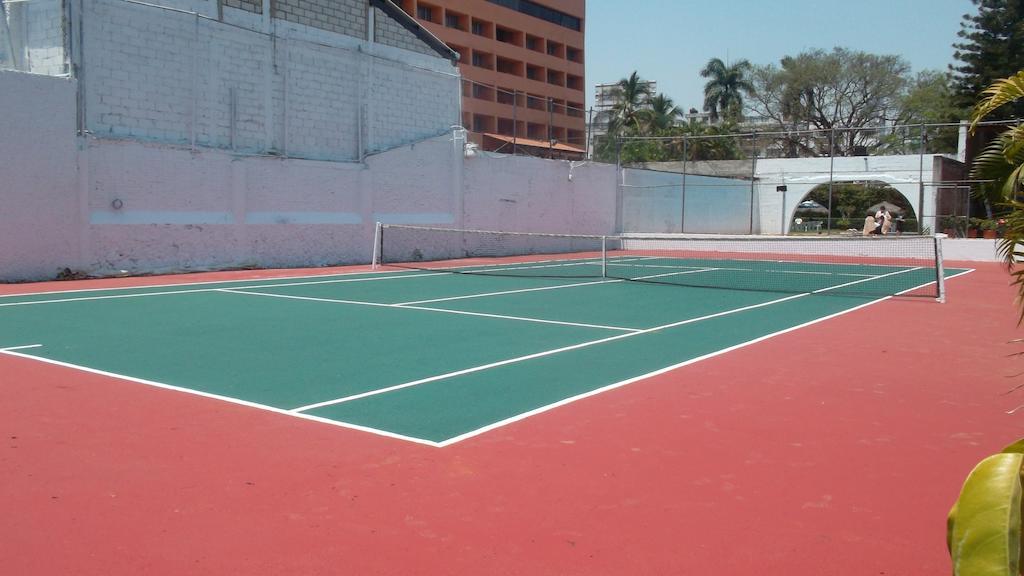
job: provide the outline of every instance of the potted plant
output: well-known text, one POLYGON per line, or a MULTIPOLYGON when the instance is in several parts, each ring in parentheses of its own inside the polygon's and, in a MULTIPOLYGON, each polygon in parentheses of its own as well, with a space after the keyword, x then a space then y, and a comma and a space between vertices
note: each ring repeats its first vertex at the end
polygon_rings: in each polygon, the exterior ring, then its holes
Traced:
POLYGON ((945 216, 940 218, 940 222, 939 224, 943 231, 943 233, 950 237, 956 237, 956 232, 955 228, 956 222, 955 217, 945 216))
POLYGON ((988 239, 997 239, 997 234, 998 222, 993 219, 987 219, 982 222, 981 227, 983 238, 988 239))
POLYGON ((984 219, 980 218, 970 218, 969 221, 970 222, 967 237, 970 238, 975 238, 979 237, 980 232, 984 219))

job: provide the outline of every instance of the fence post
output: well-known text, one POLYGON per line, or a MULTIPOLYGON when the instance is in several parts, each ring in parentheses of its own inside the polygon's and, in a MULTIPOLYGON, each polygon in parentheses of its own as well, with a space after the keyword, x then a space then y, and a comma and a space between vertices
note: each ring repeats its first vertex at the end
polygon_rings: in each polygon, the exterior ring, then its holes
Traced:
POLYGON ((680 232, 685 234, 685 209, 687 186, 688 139, 685 134, 683 137, 683 160, 682 179, 681 202, 681 213, 680 232))
POLYGON ((834 163, 835 155, 835 129, 833 126, 830 130, 830 139, 829 154, 830 162, 828 196, 828 212, 826 222, 826 235, 831 235, 832 208, 833 196, 834 163))
POLYGON ((920 126, 919 164, 919 196, 918 203, 919 207, 918 234, 922 233, 924 229, 923 223, 924 217, 924 199, 925 195, 923 175, 923 170, 924 158, 926 147, 926 135, 925 126, 922 122, 920 126))
POLYGON ((757 152, 757 141, 756 143, 757 134, 755 130, 751 137, 751 152, 752 156, 750 192, 750 203, 749 226, 749 234, 753 235, 753 231, 755 204, 755 183, 757 152))

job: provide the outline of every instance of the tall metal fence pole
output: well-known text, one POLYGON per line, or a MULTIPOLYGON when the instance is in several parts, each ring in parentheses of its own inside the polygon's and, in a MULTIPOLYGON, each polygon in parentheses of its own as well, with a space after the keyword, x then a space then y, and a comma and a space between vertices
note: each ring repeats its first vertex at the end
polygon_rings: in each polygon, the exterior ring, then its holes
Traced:
POLYGON ((622 142, 621 138, 616 137, 616 189, 617 197, 616 208, 617 206, 615 227, 617 233, 624 232, 623 217, 624 204, 622 180, 624 179, 621 160, 622 142))
POLYGON ((924 157, 926 148, 926 132, 925 126, 922 122, 920 126, 919 164, 919 180, 918 219, 918 234, 922 234, 924 229, 924 200, 925 194, 923 174, 924 157))
POLYGON ((518 125, 517 117, 518 99, 518 93, 517 89, 513 89, 513 117, 512 154, 515 155, 517 147, 518 125))
POLYGON ((591 159, 593 153, 592 146, 592 139, 593 117, 593 108, 591 107, 587 112, 588 118, 586 128, 586 138, 585 147, 586 153, 585 158, 591 159))
POLYGON ((683 149, 682 186, 681 190, 680 223, 680 232, 685 234, 685 216, 686 212, 685 208, 686 204, 687 180, 688 144, 688 139, 684 134, 683 139, 683 149))
POLYGON ((749 234, 753 234, 754 228, 755 198, 755 180, 757 165, 757 158, 758 154, 757 147, 757 134, 755 130, 751 137, 751 170, 750 193, 749 234))
POLYGON ((831 235, 832 213, 833 191, 834 164, 835 156, 835 129, 833 126, 830 130, 830 141, 829 152, 830 164, 829 175, 828 198, 828 212, 826 224, 827 235, 831 235))

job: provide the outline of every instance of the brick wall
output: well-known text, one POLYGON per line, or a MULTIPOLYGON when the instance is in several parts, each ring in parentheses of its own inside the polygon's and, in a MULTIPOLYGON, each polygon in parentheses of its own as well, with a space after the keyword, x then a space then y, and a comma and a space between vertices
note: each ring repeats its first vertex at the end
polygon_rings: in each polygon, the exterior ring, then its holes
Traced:
MULTIPOLYGON (((322 160, 358 161, 363 154, 395 147, 443 133, 458 122, 458 71, 447 61, 433 54, 367 42, 329 31, 322 18, 316 27, 290 21, 275 22, 276 36, 192 14, 115 0, 92 0, 86 7, 83 51, 86 127, 95 135, 235 150, 242 153, 271 154, 322 160)), ((314 2, 290 0, 277 3, 279 10, 289 2, 312 8, 309 14, 327 14, 314 9, 330 5, 332 10, 352 10, 361 6, 365 28, 365 2, 314 2)))
POLYGON ((375 41, 385 45, 409 50, 423 54, 435 55, 435 51, 395 20, 388 17, 380 8, 373 8, 374 14, 375 41))
POLYGON ((277 0, 273 6, 273 17, 323 30, 365 39, 366 33, 367 2, 363 0, 277 0))
POLYGON ((234 8, 257 14, 262 14, 262 0, 223 0, 223 6, 234 8))

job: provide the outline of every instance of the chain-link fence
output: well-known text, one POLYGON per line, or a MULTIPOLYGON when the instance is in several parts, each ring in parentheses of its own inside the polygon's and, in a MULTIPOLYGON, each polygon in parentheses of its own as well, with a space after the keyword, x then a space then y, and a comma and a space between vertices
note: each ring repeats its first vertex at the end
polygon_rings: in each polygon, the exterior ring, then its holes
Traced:
POLYGON ((69 74, 69 67, 65 45, 65 20, 64 16, 65 4, 60 0, 3 0, 0 4, 0 69, 11 70, 54 76, 62 76, 69 74))
POLYGON ((625 171, 620 183, 624 229, 638 231, 812 234, 919 233, 943 232, 960 237, 998 233, 1000 206, 985 194, 986 181, 971 179, 963 157, 968 128, 964 123, 872 126, 856 128, 812 129, 775 129, 754 123, 755 131, 729 132, 717 124, 692 122, 661 130, 661 136, 604 136, 596 139, 593 148, 596 159, 618 163, 625 171), (630 178, 639 170, 661 173, 661 177, 630 178))

